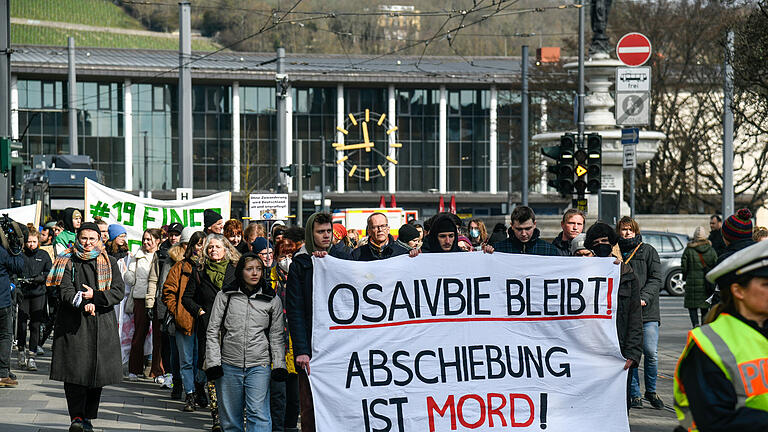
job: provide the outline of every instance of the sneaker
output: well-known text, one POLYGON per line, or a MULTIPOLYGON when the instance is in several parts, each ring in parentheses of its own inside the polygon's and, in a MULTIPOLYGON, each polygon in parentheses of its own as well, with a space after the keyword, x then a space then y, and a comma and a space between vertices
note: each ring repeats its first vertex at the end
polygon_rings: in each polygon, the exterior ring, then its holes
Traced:
POLYGON ((631 400, 630 404, 630 408, 635 409, 642 409, 643 407, 643 402, 641 398, 639 397, 632 397, 631 400))
POLYGON ((139 378, 136 374, 130 373, 128 375, 128 381, 135 382, 136 382, 140 379, 139 378))
POLYGON ((36 355, 40 355, 41 356, 45 354, 45 352, 42 346, 38 346, 36 350, 36 355))
POLYGON ((0 387, 10 388, 15 387, 18 385, 18 381, 9 377, 3 377, 5 378, 0 378, 0 387))
POLYGON ((645 399, 651 403, 652 407, 658 410, 663 409, 664 407, 664 403, 657 393, 650 393, 646 392, 644 396, 645 399))
POLYGON ((18 353, 18 355, 17 368, 22 370, 25 369, 27 364, 25 351, 21 349, 18 353))
POLYGON ((154 380, 155 383, 160 384, 161 388, 165 383, 165 375, 162 375, 155 377, 154 380))
POLYGON ((37 368, 34 356, 30 356, 27 360, 26 367, 28 371, 37 371, 37 368))
POLYGON ((84 432, 84 423, 82 419, 78 417, 77 417, 71 421, 71 424, 69 428, 69 432, 84 432))
POLYGON ((93 432, 94 430, 91 420, 87 419, 84 419, 83 422, 83 431, 86 432, 93 432))
POLYGON ((185 401, 185 404, 183 408, 183 411, 188 412, 194 412, 195 410, 195 394, 194 392, 192 393, 187 393, 185 401))

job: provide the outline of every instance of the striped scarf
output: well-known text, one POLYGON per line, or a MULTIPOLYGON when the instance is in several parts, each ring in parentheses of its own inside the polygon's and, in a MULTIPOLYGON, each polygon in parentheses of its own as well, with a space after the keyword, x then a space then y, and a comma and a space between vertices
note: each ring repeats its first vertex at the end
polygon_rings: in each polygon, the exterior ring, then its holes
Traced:
POLYGON ((81 260, 86 261, 97 259, 97 270, 98 290, 103 291, 110 287, 112 278, 112 271, 109 259, 105 250, 98 246, 89 252, 84 251, 82 246, 77 241, 74 246, 68 249, 56 258, 46 280, 46 286, 50 287, 59 286, 63 278, 65 268, 74 255, 81 260))

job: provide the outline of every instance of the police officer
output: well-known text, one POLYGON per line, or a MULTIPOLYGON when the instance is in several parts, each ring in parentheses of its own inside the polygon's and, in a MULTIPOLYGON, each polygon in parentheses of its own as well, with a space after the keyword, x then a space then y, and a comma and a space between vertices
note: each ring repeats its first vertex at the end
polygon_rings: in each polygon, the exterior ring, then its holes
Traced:
POLYGON ((721 287, 721 302, 715 306, 708 317, 708 323, 689 332, 688 341, 679 361, 674 381, 675 409, 682 429, 690 431, 768 431, 768 335, 768 242, 761 242, 733 254, 707 274, 707 279, 721 287))

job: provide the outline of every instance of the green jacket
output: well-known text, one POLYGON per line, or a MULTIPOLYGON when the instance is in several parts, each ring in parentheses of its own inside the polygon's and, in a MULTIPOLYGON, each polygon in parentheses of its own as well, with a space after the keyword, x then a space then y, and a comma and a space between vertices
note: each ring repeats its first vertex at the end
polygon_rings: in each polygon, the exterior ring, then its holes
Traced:
POLYGON ((691 309, 694 308, 709 308, 710 305, 705 302, 708 297, 705 281, 705 274, 714 267, 717 260, 717 255, 709 240, 689 243, 685 250, 681 259, 682 271, 683 278, 686 282, 685 290, 684 307, 691 309), (706 269, 702 263, 702 259, 706 265, 706 269))

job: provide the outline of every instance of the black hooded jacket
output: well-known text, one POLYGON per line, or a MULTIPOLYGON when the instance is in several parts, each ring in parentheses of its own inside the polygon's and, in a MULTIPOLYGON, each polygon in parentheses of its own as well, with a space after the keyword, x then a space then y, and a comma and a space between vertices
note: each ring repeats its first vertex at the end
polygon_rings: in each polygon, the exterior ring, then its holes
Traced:
POLYGON ((421 250, 425 253, 459 252, 462 252, 458 245, 458 234, 456 226, 451 218, 445 216, 441 216, 432 223, 429 234, 424 238, 424 242, 421 250), (452 232, 454 235, 454 241, 450 250, 446 251, 442 249, 437 235, 442 232, 452 232), (447 226, 449 225, 446 221, 450 222, 451 231, 446 231, 445 228, 441 229, 436 228, 443 225, 447 226))
POLYGON ((73 223, 73 215, 75 211, 80 211, 74 208, 70 207, 64 210, 64 215, 63 220, 65 230, 74 233, 76 230, 73 223))

